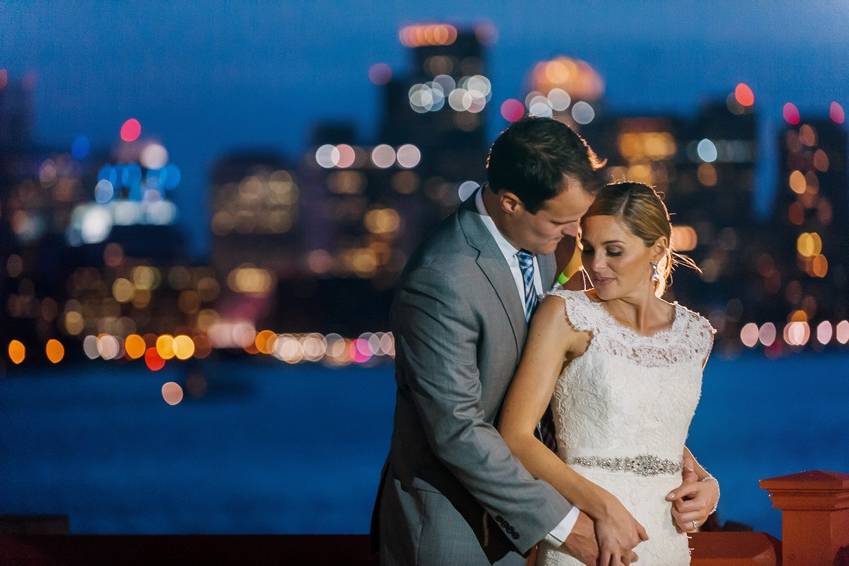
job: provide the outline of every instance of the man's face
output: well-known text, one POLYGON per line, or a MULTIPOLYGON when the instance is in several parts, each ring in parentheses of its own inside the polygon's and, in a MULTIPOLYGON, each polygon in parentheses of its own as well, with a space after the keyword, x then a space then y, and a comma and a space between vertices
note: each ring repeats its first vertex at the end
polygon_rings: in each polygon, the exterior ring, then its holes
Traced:
POLYGON ((568 177, 564 177, 564 189, 556 196, 546 201, 536 214, 531 214, 522 204, 516 208, 511 219, 511 238, 516 246, 536 254, 552 254, 564 236, 576 237, 580 220, 594 200, 594 196, 585 191, 581 183, 568 177))

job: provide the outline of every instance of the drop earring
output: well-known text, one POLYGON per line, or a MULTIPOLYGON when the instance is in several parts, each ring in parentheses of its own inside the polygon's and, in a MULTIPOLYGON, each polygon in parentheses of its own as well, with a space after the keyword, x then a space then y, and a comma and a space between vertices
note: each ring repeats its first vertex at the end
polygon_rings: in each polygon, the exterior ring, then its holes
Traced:
POLYGON ((653 283, 657 284, 661 281, 661 276, 658 270, 658 262, 650 262, 652 269, 651 279, 653 283))

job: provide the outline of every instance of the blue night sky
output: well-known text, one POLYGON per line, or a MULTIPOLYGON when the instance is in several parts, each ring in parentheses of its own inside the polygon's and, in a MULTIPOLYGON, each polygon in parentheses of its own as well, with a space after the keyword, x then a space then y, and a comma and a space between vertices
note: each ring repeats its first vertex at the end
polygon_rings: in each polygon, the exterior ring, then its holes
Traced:
MULTIPOLYGON (((460 25, 488 20, 498 29, 498 39, 490 49, 488 66, 495 93, 490 105, 491 137, 505 124, 496 111, 504 99, 522 94, 527 71, 540 59, 560 54, 583 58, 605 78, 607 103, 612 111, 693 113, 702 100, 728 94, 737 82, 745 81, 754 88, 766 152, 775 151, 771 138, 780 121, 782 104, 793 100, 805 115, 825 114, 832 99, 849 108, 849 4, 842 2, 635 2, 624 0, 600 2, 499 2, 485 7, 479 2, 432 0, 425 2, 189 2, 149 0, 144 2, 39 2, 7 1, 0 4, 0 64, 14 81, 30 70, 36 73, 36 142, 65 147, 79 134, 89 135, 95 148, 115 144, 121 123, 131 116, 140 119, 145 134, 160 138, 183 173, 183 183, 176 198, 193 255, 203 255, 208 249, 206 195, 208 168, 217 155, 241 147, 276 147, 295 159, 304 148, 312 123, 329 118, 355 120, 364 141, 373 140, 378 104, 377 88, 367 80, 370 64, 385 61, 401 74, 407 70, 407 54, 396 38, 400 25, 425 20, 449 21, 460 25)), ((763 170, 758 173, 760 209, 768 205, 773 171, 763 170)))

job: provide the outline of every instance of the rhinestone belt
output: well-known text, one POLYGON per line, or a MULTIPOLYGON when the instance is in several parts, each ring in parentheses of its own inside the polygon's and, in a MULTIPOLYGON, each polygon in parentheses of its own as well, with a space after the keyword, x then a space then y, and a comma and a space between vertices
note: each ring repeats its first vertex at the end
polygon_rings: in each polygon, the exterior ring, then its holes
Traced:
POLYGON ((681 463, 649 455, 641 455, 634 457, 576 457, 568 459, 568 463, 589 467, 596 467, 611 471, 628 471, 644 476, 678 473, 682 468, 681 463))

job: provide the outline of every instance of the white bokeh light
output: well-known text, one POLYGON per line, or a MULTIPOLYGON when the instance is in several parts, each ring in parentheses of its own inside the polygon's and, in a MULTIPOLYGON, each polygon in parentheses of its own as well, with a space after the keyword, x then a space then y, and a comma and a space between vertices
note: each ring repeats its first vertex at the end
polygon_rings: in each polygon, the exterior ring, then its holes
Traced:
POLYGON ((397 161, 400 166, 408 169, 416 167, 421 162, 421 153, 418 147, 412 144, 404 144, 397 149, 397 161))

